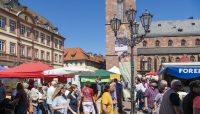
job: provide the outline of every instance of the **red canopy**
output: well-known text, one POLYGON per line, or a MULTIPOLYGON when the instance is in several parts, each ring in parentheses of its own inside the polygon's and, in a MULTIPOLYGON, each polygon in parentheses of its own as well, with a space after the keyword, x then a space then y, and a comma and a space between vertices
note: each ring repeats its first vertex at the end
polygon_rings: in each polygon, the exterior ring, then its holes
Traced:
MULTIPOLYGON (((3 78, 42 78, 44 77, 43 72, 45 70, 51 70, 52 68, 47 65, 40 62, 33 62, 31 63, 25 63, 20 65, 13 68, 8 69, 1 71, 0 72, 0 77, 3 78)), ((56 76, 48 76, 51 77, 58 77, 56 76)))

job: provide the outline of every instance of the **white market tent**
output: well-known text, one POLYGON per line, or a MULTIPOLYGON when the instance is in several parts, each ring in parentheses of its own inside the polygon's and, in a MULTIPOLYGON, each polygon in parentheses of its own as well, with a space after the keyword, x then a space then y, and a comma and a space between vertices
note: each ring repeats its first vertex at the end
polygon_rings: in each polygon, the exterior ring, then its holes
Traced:
POLYGON ((112 68, 108 70, 108 71, 121 75, 120 69, 118 67, 114 66, 112 68))
POLYGON ((76 74, 82 72, 95 72, 93 71, 88 69, 72 66, 68 67, 58 68, 57 69, 47 70, 42 73, 45 75, 57 75, 61 76, 68 75, 76 74))

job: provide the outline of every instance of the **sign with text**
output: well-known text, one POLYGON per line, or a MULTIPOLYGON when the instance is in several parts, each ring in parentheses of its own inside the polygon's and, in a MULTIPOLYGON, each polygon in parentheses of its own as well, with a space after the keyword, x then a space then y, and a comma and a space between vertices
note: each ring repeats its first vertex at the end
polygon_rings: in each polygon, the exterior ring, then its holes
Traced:
POLYGON ((187 79, 195 78, 200 77, 200 66, 169 66, 167 67, 161 71, 160 70, 160 74, 164 74, 176 77, 178 78, 187 79))

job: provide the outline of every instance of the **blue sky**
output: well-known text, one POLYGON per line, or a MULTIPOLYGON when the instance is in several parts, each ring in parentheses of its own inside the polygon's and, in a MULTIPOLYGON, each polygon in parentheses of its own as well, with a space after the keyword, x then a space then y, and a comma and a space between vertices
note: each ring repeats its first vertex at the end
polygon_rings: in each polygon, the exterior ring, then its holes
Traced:
MULTIPOLYGON (((35 12, 45 17, 55 25, 59 30, 62 35, 66 38, 65 43, 65 48, 74 47, 80 47, 87 52, 91 52, 105 55, 105 0, 19 0, 23 5, 27 6, 35 12)), ((146 8, 154 15, 153 21, 164 20, 182 20, 192 16, 196 18, 200 18, 200 7, 198 7, 200 4, 200 0, 137 0, 136 5, 138 14, 137 15, 138 18, 146 8)))

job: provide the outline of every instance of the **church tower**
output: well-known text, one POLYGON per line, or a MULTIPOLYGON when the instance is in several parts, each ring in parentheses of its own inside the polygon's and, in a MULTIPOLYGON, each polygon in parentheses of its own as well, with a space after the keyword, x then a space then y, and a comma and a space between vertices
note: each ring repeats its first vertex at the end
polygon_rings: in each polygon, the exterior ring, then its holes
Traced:
MULTIPOLYGON (((116 37, 115 39, 114 33, 110 25, 110 20, 115 16, 119 19, 120 19, 122 23, 127 23, 125 14, 126 10, 130 8, 131 7, 136 8, 136 0, 105 0, 106 4, 106 26, 105 24, 106 30, 106 69, 109 69, 114 66, 119 66, 119 55, 116 51, 115 46, 116 37)), ((129 31, 128 24, 122 24, 119 31, 117 36, 125 38, 125 37, 129 36, 129 31)))

